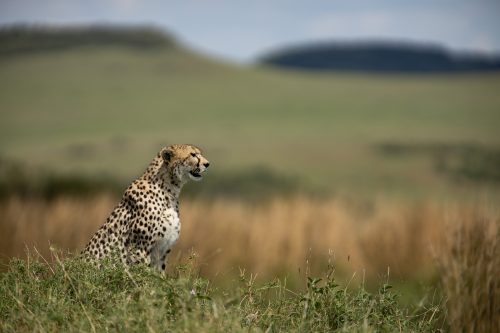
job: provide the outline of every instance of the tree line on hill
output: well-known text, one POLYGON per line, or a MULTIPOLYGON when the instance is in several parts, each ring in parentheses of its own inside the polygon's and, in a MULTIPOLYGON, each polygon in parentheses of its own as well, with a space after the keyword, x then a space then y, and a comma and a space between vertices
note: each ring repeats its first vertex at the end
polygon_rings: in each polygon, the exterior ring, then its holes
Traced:
POLYGON ((262 64, 289 69, 296 69, 314 71, 349 71, 372 72, 413 72, 417 73, 490 71, 500 70, 500 55, 493 56, 477 53, 454 53, 439 46, 413 43, 380 42, 366 42, 305 44, 293 47, 288 47, 261 57, 258 61, 262 64))
POLYGON ((54 51, 65 50, 80 47, 88 47, 123 46, 141 49, 152 49, 173 47, 177 44, 174 38, 170 36, 162 30, 147 26, 128 26, 106 25, 78 26, 58 26, 14 25, 0 28, 0 55, 6 56, 45 51, 54 51))

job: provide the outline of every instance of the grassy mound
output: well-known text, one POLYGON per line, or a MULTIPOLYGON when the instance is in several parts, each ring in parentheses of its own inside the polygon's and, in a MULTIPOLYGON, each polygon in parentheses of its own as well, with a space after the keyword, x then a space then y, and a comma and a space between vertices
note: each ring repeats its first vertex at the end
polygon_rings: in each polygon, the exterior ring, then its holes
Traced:
POLYGON ((309 278, 306 291, 294 292, 286 288, 286 282, 275 280, 257 287, 254 277, 248 277, 242 272, 236 287, 226 290, 218 290, 211 286, 210 281, 197 277, 189 261, 177 267, 173 276, 161 276, 145 267, 132 267, 129 272, 119 265, 107 261, 98 269, 77 259, 60 260, 56 255, 53 265, 31 258, 26 261, 15 259, 9 264, 8 271, 1 276, 0 291, 0 332, 46 331, 136 331, 203 332, 210 331, 231 332, 250 331, 261 332, 349 331, 405 331, 428 332, 436 325, 438 308, 424 311, 420 310, 421 315, 412 315, 398 307, 396 294, 391 291, 389 285, 382 285, 377 293, 369 293, 363 288, 350 292, 336 284, 331 274, 327 274, 324 281, 318 278, 309 278))

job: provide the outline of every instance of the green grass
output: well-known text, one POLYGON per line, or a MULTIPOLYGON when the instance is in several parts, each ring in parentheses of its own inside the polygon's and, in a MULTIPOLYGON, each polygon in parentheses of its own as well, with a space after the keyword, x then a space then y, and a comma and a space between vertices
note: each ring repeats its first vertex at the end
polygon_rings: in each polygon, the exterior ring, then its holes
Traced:
POLYGON ((16 258, 10 262, 7 272, 0 274, 0 332, 49 332, 53 331, 76 332, 124 331, 131 332, 295 332, 428 332, 439 328, 440 307, 435 305, 421 306, 406 310, 399 307, 396 294, 388 284, 382 284, 377 292, 371 293, 362 288, 350 291, 338 285, 330 272, 323 280, 309 277, 305 291, 294 291, 287 289, 285 281, 277 280, 257 285, 254 277, 242 275, 227 289, 214 288, 211 282, 197 276, 190 261, 177 267, 172 276, 162 276, 145 267, 134 267, 127 271, 120 266, 107 261, 99 269, 76 259, 61 260, 56 255, 52 265, 30 258, 25 261, 16 258))
POLYGON ((265 68, 238 68, 208 60, 178 48, 163 50, 141 50, 125 48, 87 48, 0 58, 0 154, 4 157, 63 172, 95 174, 104 173, 128 180, 140 174, 161 145, 182 142, 197 144, 204 148, 214 168, 222 172, 260 166, 304 178, 314 186, 319 185, 338 191, 378 192, 382 189, 387 192, 418 194, 458 192, 455 183, 435 172, 429 159, 418 155, 394 161, 379 154, 373 147, 381 143, 439 143, 450 144, 475 143, 491 146, 500 146, 500 110, 500 74, 432 76, 317 74, 278 71, 265 68))

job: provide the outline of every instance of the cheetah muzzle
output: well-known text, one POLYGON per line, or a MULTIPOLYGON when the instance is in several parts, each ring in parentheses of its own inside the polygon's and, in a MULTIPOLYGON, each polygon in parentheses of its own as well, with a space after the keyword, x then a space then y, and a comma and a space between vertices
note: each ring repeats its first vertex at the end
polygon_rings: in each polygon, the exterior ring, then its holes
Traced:
POLYGON ((180 235, 179 195, 183 186, 189 179, 196 181, 203 179, 203 174, 209 166, 209 162, 198 147, 191 145, 179 144, 165 147, 159 152, 149 165, 144 174, 131 183, 124 193, 122 199, 82 252, 85 257, 91 259, 99 259, 118 254, 125 265, 131 265, 139 263, 146 264, 163 272, 166 267, 166 259, 168 254, 180 235))

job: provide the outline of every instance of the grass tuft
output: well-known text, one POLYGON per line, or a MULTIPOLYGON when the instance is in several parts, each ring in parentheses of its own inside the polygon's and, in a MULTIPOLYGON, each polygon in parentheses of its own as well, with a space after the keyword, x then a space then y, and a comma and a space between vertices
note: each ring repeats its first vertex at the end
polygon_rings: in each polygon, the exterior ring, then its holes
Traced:
POLYGON ((294 332, 317 331, 358 332, 386 331, 425 332, 435 329, 438 306, 417 316, 399 308, 396 295, 388 284, 383 284, 376 293, 370 293, 362 287, 352 292, 337 284, 330 269, 323 279, 309 276, 306 290, 296 293, 286 287, 286 280, 275 279, 260 285, 255 284, 255 276, 248 276, 242 271, 235 287, 226 290, 213 288, 209 280, 200 278, 195 271, 194 256, 190 256, 185 263, 180 264, 171 276, 162 276, 143 266, 132 267, 128 270, 112 261, 103 262, 98 268, 77 258, 62 260, 59 255, 53 253, 52 263, 48 263, 39 256, 28 256, 27 260, 13 259, 9 264, 7 272, 2 274, 0 280, 0 332, 46 331, 87 332, 109 331, 230 332, 294 332))

